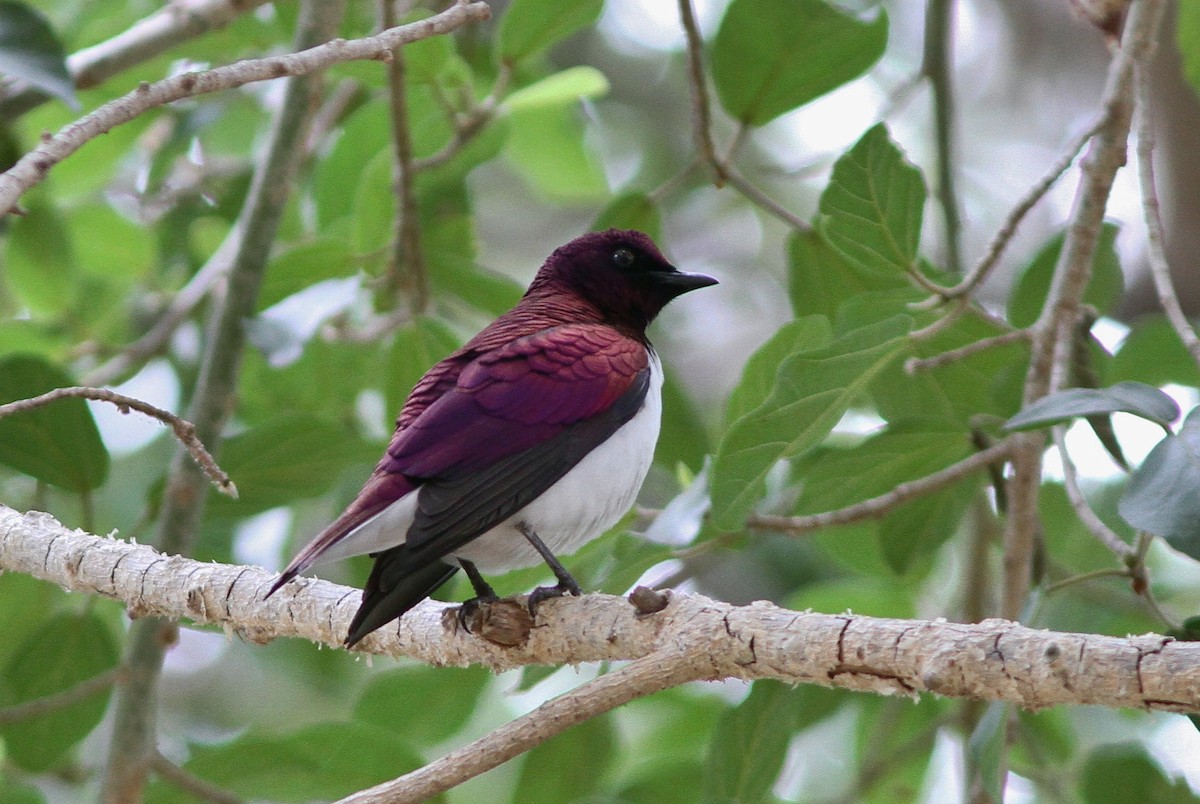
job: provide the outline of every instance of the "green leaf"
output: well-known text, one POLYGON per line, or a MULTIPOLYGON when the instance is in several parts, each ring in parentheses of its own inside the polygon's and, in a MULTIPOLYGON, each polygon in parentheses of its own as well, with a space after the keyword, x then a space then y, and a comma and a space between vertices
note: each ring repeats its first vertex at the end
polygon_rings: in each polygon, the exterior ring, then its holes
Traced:
MULTIPOLYGON (((970 428, 976 417, 985 414, 1006 419, 1014 414, 1020 406, 1024 379, 1030 349, 1027 341, 990 348, 948 364, 910 374, 905 369, 905 360, 898 360, 880 373, 870 388, 872 398, 880 415, 891 422, 920 417, 941 417, 958 422, 961 427, 970 428)), ((968 312, 931 339, 911 343, 904 357, 926 358, 1000 334, 1004 331, 997 323, 968 312)), ((920 300, 926 294, 912 288, 897 300, 901 306, 920 300)), ((850 301, 843 307, 851 308, 856 302, 850 301)))
MULTIPOLYGON (((1060 233, 1051 239, 1022 271, 1010 295, 1007 313, 1008 320, 1016 328, 1028 327, 1038 319, 1044 304, 1063 248, 1066 233, 1060 233)), ((1105 223, 1102 227, 1093 260, 1092 275, 1082 300, 1103 314, 1111 310, 1123 293, 1124 277, 1115 249, 1115 240, 1120 228, 1113 223, 1105 223)))
POLYGON ((328 421, 340 421, 352 426, 358 424, 356 404, 361 392, 384 381, 385 377, 377 375, 380 350, 378 346, 314 337, 305 343, 300 358, 282 367, 271 366, 266 356, 256 349, 249 350, 245 357, 239 394, 239 417, 247 424, 254 426, 274 421, 281 411, 292 413, 306 413, 328 421))
POLYGON ((1196 559, 1200 559, 1200 408, 1196 408, 1188 416, 1177 435, 1167 435, 1150 453, 1132 475, 1118 505, 1119 514, 1133 527, 1162 537, 1173 547, 1196 559))
POLYGON ((339 135, 330 152, 316 163, 314 170, 314 195, 319 231, 324 234, 332 222, 356 213, 355 198, 359 191, 360 179, 369 162, 382 151, 387 151, 391 140, 390 117, 387 102, 374 101, 365 104, 351 115, 341 127, 339 135))
MULTIPOLYGON (((797 478, 803 488, 796 513, 808 514, 842 507, 889 492, 899 485, 939 471, 972 454, 970 434, 965 430, 939 418, 897 422, 850 449, 824 451, 820 458, 798 467, 797 478)), ((978 480, 965 480, 946 489, 901 505, 884 517, 878 533, 883 556, 893 572, 901 574, 909 570, 917 559, 929 555, 954 534, 978 480)))
POLYGON ((612 228, 637 230, 649 235, 655 242, 662 239, 661 214, 657 205, 646 194, 634 192, 621 195, 613 199, 601 212, 590 228, 594 231, 600 231, 612 228))
POLYGON ((1120 802, 1143 801, 1158 804, 1191 804, 1196 798, 1185 780, 1168 778, 1160 767, 1148 754, 1144 745, 1132 742, 1099 746, 1093 750, 1079 773, 1082 784, 1083 801, 1087 804, 1116 804, 1120 802))
POLYGON ((585 146, 582 123, 575 108, 562 106, 521 109, 510 114, 511 131, 504 153, 535 190, 555 202, 585 203, 599 200, 607 194, 607 183, 596 158, 585 146))
POLYGON ((63 598, 65 593, 55 585, 13 572, 0 574, 0 634, 5 634, 5 639, 0 641, 0 666, 6 664, 14 654, 31 636, 45 628, 52 614, 54 605, 63 598))
POLYGON ((221 465, 238 486, 239 498, 235 500, 213 496, 208 505, 210 513, 219 516, 245 516, 298 500, 317 496, 331 489, 338 480, 341 472, 358 461, 375 454, 375 449, 359 440, 342 428, 307 414, 284 414, 273 420, 232 437, 224 442, 219 457, 221 465))
MULTIPOLYGON (((785 602, 789 608, 827 612, 851 612, 861 615, 896 618, 910 618, 916 616, 916 608, 913 601, 914 593, 891 570, 884 570, 885 576, 868 577, 854 575, 805 585, 785 602)), ((852 541, 837 545, 836 551, 841 558, 847 553, 861 551, 860 547, 852 541)), ((822 531, 844 538, 844 527, 822 531)))
MULTIPOLYGON (((109 458, 87 404, 81 399, 69 398, 0 419, 0 462, 41 481, 74 492, 93 490, 103 484, 108 474, 109 458)), ((35 397, 57 388, 77 385, 71 378, 55 366, 40 358, 26 355, 15 355, 0 361, 0 404, 35 397)))
MULTIPOLYGON (((338 799, 355 791, 381 783, 420 766, 423 761, 402 738, 391 731, 358 722, 342 723, 335 722, 312 725, 286 735, 246 734, 230 742, 212 746, 191 745, 191 757, 183 766, 188 772, 246 799, 291 802, 338 799)), ((157 782, 147 790, 146 802, 166 803, 179 800, 179 790, 157 782)))
POLYGON ((688 395, 676 374, 667 370, 661 392, 663 409, 662 420, 659 437, 655 450, 655 462, 662 466, 670 468, 682 463, 694 470, 698 469, 712 449, 709 433, 704 425, 703 417, 694 402, 688 395))
POLYGON ((84 258, 77 262, 81 274, 113 283, 123 288, 130 286, 150 272, 156 261, 155 245, 152 234, 145 225, 139 224, 120 214, 105 202, 97 201, 72 209, 68 220, 71 243, 85 244, 84 258))
POLYGON ((701 800, 706 769, 699 761, 656 760, 648 766, 636 768, 633 781, 624 786, 611 801, 616 802, 684 802, 701 800))
POLYGON ((24 80, 34 87, 52 96, 62 99, 74 110, 81 106, 75 96, 74 83, 67 68, 64 49, 47 19, 40 13, 23 2, 0 2, 0 74, 24 80))
POLYGON ((972 761, 979 773, 984 791, 994 801, 1003 801, 1004 781, 1003 765, 1005 750, 1006 721, 1009 713, 1009 705, 1002 702, 990 702, 969 738, 967 749, 972 761))
MULTIPOLYGON (((117 646, 107 625, 94 613, 57 615, 28 637, 12 655, 0 676, 0 709, 65 691, 116 666, 118 659, 117 646)), ((9 760, 27 770, 38 772, 49 769, 101 722, 112 690, 107 689, 70 706, 57 709, 37 717, 0 725, 0 734, 6 745, 9 760)))
POLYGON ((393 241, 395 215, 397 211, 394 177, 394 159, 392 153, 386 148, 378 151, 363 169, 359 178, 353 206, 354 214, 353 247, 359 254, 385 253, 393 241))
POLYGON ((332 238, 322 238, 288 248, 273 256, 268 264, 258 300, 258 311, 263 310, 291 295, 323 280, 348 277, 354 274, 356 269, 352 254, 344 241, 332 238))
POLYGON ((1184 76, 1191 85, 1194 92, 1200 93, 1200 5, 1193 3, 1182 3, 1176 13, 1176 33, 1178 48, 1182 59, 1184 76))
POLYGON ((907 280, 901 276, 886 276, 861 271, 843 257, 831 246, 816 228, 792 234, 788 241, 787 253, 789 269, 789 296, 795 316, 824 315, 833 321, 843 303, 864 293, 907 285, 907 280))
POLYGON ((793 319, 783 326, 752 354, 745 364, 740 379, 731 392, 726 409, 726 421, 730 426, 765 402, 775 385, 779 367, 789 356, 828 345, 833 340, 829 321, 820 315, 793 319))
POLYGON ((809 514, 847 506, 891 491, 898 485, 938 471, 970 455, 972 448, 969 432, 951 422, 931 418, 891 423, 888 428, 849 448, 827 450, 811 465, 798 468, 798 479, 802 481, 803 488, 796 510, 800 514, 809 514))
POLYGON ((36 313, 60 314, 67 310, 78 295, 78 290, 75 252, 66 222, 56 207, 45 201, 43 194, 34 194, 25 198, 26 210, 24 215, 10 218, 4 273, 9 288, 20 301, 36 313))
POLYGON ((603 0, 514 0, 509 6, 501 22, 497 42, 497 56, 503 63, 514 64, 542 50, 597 21, 603 6, 603 0))
POLYGON ((881 123, 871 129, 845 154, 835 163, 829 183, 822 195, 819 204, 821 230, 828 242, 853 264, 866 272, 893 276, 902 275, 916 266, 926 189, 919 169, 910 163, 891 139, 885 126, 881 123))
POLYGON ((518 111, 570 104, 582 99, 598 98, 608 93, 609 83, 604 74, 594 67, 580 65, 558 72, 514 92, 505 99, 504 104, 510 111, 518 111))
POLYGON ((424 315, 398 329, 388 354, 387 371, 384 387, 389 429, 394 426, 395 420, 408 396, 419 380, 434 364, 448 356, 460 346, 460 340, 451 330, 438 320, 424 315))
POLYGON ((361 692, 354 708, 354 719, 389 731, 417 746, 429 746, 448 739, 455 735, 473 714, 476 703, 492 675, 482 667, 454 668, 407 667, 373 675, 361 692), (414 705, 420 705, 420 717, 411 716, 414 705), (398 713, 410 713, 409 717, 398 717, 398 713))
POLYGON ((38 356, 50 360, 61 359, 67 351, 67 340, 59 329, 42 321, 24 320, 0 321, 0 356, 21 353, 38 356))
POLYGON ((793 458, 818 444, 828 434, 877 373, 901 352, 912 319, 898 316, 855 331, 832 343, 800 351, 785 359, 777 373, 772 391, 763 403, 734 422, 718 450, 714 467, 713 500, 715 525, 730 531, 739 527, 745 517, 765 491, 765 478, 777 461, 793 458))
POLYGON ((1157 386, 1173 383, 1200 388, 1200 369, 1164 315, 1158 314, 1139 319, 1122 342, 1110 363, 1107 374, 1110 381, 1133 380, 1157 386))
POLYGON ((878 533, 883 555, 893 572, 903 574, 912 571, 919 561, 932 558, 939 548, 956 534, 978 486, 978 481, 964 481, 903 504, 883 517, 878 533))
POLYGON ((733 117, 751 125, 763 124, 826 93, 861 75, 881 57, 887 44, 888 20, 882 9, 867 23, 819 0, 735 0, 729 5, 712 46, 712 75, 720 101, 733 117))
POLYGON ((782 768, 791 736, 796 729, 799 710, 796 704, 796 691, 781 682, 760 679, 753 683, 750 694, 741 704, 723 714, 713 731, 706 768, 704 802, 737 802, 747 804, 769 800, 770 791, 782 768))
POLYGON ((1154 387, 1136 382, 1122 382, 1106 388, 1072 388, 1043 397, 1027 406, 1005 424, 1005 429, 1009 431, 1025 430, 1051 426, 1078 417, 1126 412, 1148 420, 1166 428, 1180 415, 1179 407, 1171 397, 1154 387))
POLYGON ((464 179, 458 177, 441 183, 422 195, 424 199, 422 214, 422 242, 429 278, 435 295, 456 297, 494 318, 516 305, 525 289, 510 278, 480 266, 477 261, 477 247, 471 203, 464 179))
POLYGON ((612 763, 617 745, 617 735, 610 715, 602 715, 587 720, 552 739, 533 748, 525 758, 511 800, 527 804, 562 804, 562 802, 588 800, 589 794, 598 791, 600 781, 612 763))

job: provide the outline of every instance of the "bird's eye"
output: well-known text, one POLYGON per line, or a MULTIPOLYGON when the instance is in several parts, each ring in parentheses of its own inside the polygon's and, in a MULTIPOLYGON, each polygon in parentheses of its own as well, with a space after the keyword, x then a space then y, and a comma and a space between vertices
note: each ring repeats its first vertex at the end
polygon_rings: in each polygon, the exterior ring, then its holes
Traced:
POLYGON ((613 252, 612 259, 615 264, 621 268, 630 268, 635 262, 635 256, 631 250, 627 248, 619 248, 613 252))

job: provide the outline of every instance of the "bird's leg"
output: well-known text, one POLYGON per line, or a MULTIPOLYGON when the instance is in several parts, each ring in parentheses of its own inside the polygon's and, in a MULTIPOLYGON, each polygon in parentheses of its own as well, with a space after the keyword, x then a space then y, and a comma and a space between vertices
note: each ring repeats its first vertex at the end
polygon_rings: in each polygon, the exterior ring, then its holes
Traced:
POLYGON ((462 558, 456 558, 467 576, 475 592, 475 596, 463 602, 459 608, 458 615, 459 624, 467 631, 471 631, 467 624, 468 619, 481 605, 494 602, 499 599, 494 590, 483 577, 473 562, 462 558))
POLYGON ((536 616, 537 609, 541 602, 547 599, 564 595, 568 593, 575 596, 579 596, 583 594, 579 584, 557 559, 532 528, 526 522, 520 522, 517 527, 543 559, 553 572, 558 581, 557 585, 552 587, 542 586, 535 588, 528 597, 528 607, 531 615, 536 616))

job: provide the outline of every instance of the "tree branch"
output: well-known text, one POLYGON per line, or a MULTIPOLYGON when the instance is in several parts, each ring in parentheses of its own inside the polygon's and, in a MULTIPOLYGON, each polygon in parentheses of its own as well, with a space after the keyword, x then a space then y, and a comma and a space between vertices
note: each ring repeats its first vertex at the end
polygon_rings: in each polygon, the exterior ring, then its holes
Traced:
MULTIPOLYGON (((116 36, 70 55, 67 59, 67 68, 76 88, 82 89, 98 85, 110 77, 130 67, 155 57, 176 45, 224 26, 240 15, 264 4, 267 0, 175 0, 159 10, 137 22, 116 36)), ((18 82, 7 88, 0 98, 0 119, 13 119, 48 99, 47 95, 23 82, 18 82)))
MULTIPOLYGON (((1066 385, 1082 297, 1091 276, 1093 257, 1116 173, 1124 163, 1134 104, 1133 69, 1153 40, 1162 10, 1162 0, 1142 0, 1131 7, 1121 47, 1110 64, 1103 100, 1104 113, 1083 165, 1083 174, 1060 256, 1042 312, 1034 325, 1030 366, 1025 380, 1024 401, 1026 405, 1066 385)), ((1017 618, 1030 588, 1038 520, 1037 503, 1040 481, 1043 440, 1040 434, 1018 434, 1008 492, 1009 514, 1005 530, 1003 616, 1017 618)))
MULTIPOLYGON (((394 169, 394 192, 398 201, 394 227, 392 249, 386 274, 388 289, 391 294, 402 288, 407 292, 410 312, 415 315, 425 312, 430 304, 427 271, 422 250, 419 211, 416 196, 413 148, 409 120, 406 81, 406 63, 402 47, 392 50, 388 68, 389 105, 391 110, 394 169)), ((396 25, 396 15, 393 0, 379 0, 381 27, 386 30, 396 25)))
POLYGON ((114 392, 107 389, 87 387, 67 387, 53 390, 37 397, 11 402, 0 406, 0 418, 40 407, 63 398, 82 398, 109 402, 117 406, 122 413, 127 413, 132 409, 158 420, 171 428, 175 436, 197 464, 220 491, 236 499, 237 495, 236 486, 224 471, 220 468, 197 435, 193 424, 169 412, 138 399, 114 392))
POLYGON ((486 3, 459 0, 453 6, 427 19, 390 29, 374 36, 353 40, 335 40, 291 54, 243 61, 202 72, 190 72, 152 83, 143 83, 138 88, 71 123, 43 141, 0 177, 0 214, 10 213, 21 195, 44 179, 52 167, 75 152, 88 141, 153 108, 187 97, 234 88, 253 82, 309 74, 349 60, 385 60, 393 49, 410 42, 449 32, 468 23, 489 18, 490 10, 486 3))
MULTIPOLYGON (((1005 620, 986 620, 976 625, 790 611, 762 601, 737 607, 692 594, 673 593, 666 609, 646 617, 624 598, 601 595, 556 599, 539 609, 539 622, 524 645, 504 648, 444 624, 448 605, 426 600, 394 625, 369 635, 355 650, 394 657, 406 656, 440 666, 483 664, 497 671, 527 665, 632 660, 637 664, 593 682, 408 778, 414 801, 484 771, 587 718, 639 696, 693 679, 764 678, 910 697, 929 692, 951 697, 1007 701, 1031 709, 1063 704, 1088 704, 1179 712, 1200 711, 1200 645, 1155 635, 1127 638, 1034 630, 1005 620)), ((0 569, 26 573, 75 591, 121 600, 135 617, 160 617, 221 626, 251 642, 262 643, 281 637, 298 637, 333 647, 339 646, 360 599, 358 590, 308 578, 288 586, 268 600, 262 599, 277 575, 258 568, 207 563, 157 553, 153 548, 67 529, 45 513, 22 514, 0 505, 0 569)))
MULTIPOLYGON (((501 647, 442 623, 448 605, 427 599, 393 626, 372 633, 355 649, 365 653, 415 659, 439 666, 485 665, 498 671, 533 664, 553 665, 597 661, 635 660, 655 654, 705 662, 704 678, 769 678, 887 694, 936 693, 947 696, 1008 701, 1031 709, 1067 703, 1175 711, 1200 711, 1200 643, 1178 642, 1157 634, 1131 638, 1051 632, 993 619, 975 625, 790 611, 763 601, 737 607, 694 594, 672 593, 666 610, 644 617, 626 599, 607 595, 554 599, 539 609, 538 622, 524 646, 501 647)), ((219 564, 163 555, 152 548, 66 528, 46 513, 19 513, 0 504, 0 569, 25 573, 75 591, 123 601, 133 617, 154 616, 220 626, 260 645, 280 637, 296 637, 338 648, 359 602, 359 590, 315 579, 303 579, 262 600, 277 574, 255 567, 219 564)))

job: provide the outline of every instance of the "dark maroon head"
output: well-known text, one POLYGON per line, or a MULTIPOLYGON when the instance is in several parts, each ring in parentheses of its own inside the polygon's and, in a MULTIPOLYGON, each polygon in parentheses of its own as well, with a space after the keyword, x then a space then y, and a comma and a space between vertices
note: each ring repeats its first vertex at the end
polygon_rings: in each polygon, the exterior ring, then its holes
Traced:
POLYGON ((572 291, 598 308, 606 322, 642 331, 669 301, 689 291, 716 284, 717 280, 706 275, 683 273, 670 264, 648 236, 639 231, 610 229, 606 231, 586 234, 555 250, 540 270, 529 290, 531 294, 549 291, 572 291))

